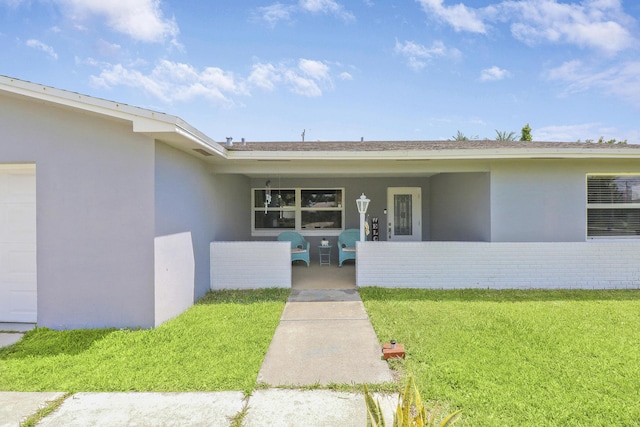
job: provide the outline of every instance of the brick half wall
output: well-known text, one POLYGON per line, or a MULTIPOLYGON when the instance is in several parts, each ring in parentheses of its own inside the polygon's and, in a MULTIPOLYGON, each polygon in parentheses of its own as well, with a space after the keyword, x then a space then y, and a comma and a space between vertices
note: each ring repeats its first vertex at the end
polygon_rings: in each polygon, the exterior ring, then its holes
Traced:
POLYGON ((368 286, 445 289, 462 288, 524 289, 531 288, 570 288, 595 289, 640 288, 640 241, 590 241, 584 242, 370 242, 357 243, 356 286, 368 286))
POLYGON ((235 242, 211 242, 210 247, 211 260, 210 265, 211 289, 250 289, 276 287, 285 288, 291 288, 291 251, 289 242, 267 241, 237 241, 235 242))

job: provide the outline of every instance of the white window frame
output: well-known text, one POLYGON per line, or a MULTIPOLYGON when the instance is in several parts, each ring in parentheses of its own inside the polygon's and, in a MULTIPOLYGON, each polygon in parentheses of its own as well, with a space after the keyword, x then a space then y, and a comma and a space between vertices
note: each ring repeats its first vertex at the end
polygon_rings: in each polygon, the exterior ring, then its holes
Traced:
POLYGON ((278 191, 291 190, 295 190, 295 206, 271 208, 267 208, 267 211, 285 211, 294 212, 295 218, 295 228, 286 228, 256 229, 255 220, 256 212, 265 212, 265 207, 256 207, 255 199, 256 191, 264 191, 265 187, 255 187, 251 189, 251 236, 277 236, 284 231, 295 231, 306 236, 338 236, 345 228, 345 215, 344 200, 346 192, 344 187, 295 187, 271 188, 271 193, 272 197, 277 197, 278 191), (340 211, 342 228, 338 229, 330 229, 326 228, 316 229, 312 229, 302 228, 302 211, 340 211), (305 207, 301 206, 302 200, 302 191, 314 191, 317 190, 333 190, 342 192, 342 203, 337 207, 315 208, 305 207))
POLYGON ((586 204, 585 227, 585 233, 587 240, 603 240, 640 239, 640 235, 616 236, 589 236, 588 219, 589 209, 640 209, 640 203, 589 203, 588 198, 589 197, 588 190, 588 181, 589 177, 622 177, 627 176, 636 177, 640 177, 640 173, 588 173, 585 178, 586 204))

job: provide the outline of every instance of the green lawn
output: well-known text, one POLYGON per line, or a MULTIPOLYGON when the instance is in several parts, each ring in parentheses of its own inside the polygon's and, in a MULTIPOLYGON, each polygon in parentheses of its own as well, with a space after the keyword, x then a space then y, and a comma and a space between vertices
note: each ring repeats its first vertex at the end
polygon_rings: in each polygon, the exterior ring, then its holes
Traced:
POLYGON ((640 291, 499 291, 477 290, 440 291, 418 290, 388 290, 377 288, 362 288, 360 293, 380 341, 395 339, 406 346, 407 357, 400 367, 413 374, 423 397, 441 402, 448 407, 463 409, 463 426, 585 426, 640 425, 640 291))
POLYGON ((153 330, 122 330, 108 329, 57 331, 41 328, 28 332, 20 342, 13 346, 0 349, 0 391, 154 391, 253 390, 259 370, 278 323, 289 292, 288 288, 267 290, 211 292, 183 314, 153 330))

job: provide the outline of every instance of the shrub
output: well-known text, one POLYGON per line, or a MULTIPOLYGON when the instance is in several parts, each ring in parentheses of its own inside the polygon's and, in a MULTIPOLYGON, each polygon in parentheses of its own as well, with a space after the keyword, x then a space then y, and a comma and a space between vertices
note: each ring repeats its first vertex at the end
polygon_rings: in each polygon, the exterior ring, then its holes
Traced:
MULTIPOLYGON (((435 427, 437 410, 427 410, 423 402, 414 380, 413 376, 410 376, 403 393, 399 398, 398 404, 394 415, 394 419, 392 427, 435 427)), ((385 423, 379 401, 374 400, 365 383, 364 390, 365 400, 367 411, 367 427, 385 427, 385 423)), ((445 427, 453 425, 460 417, 461 409, 448 415, 440 422, 439 427, 445 427)))

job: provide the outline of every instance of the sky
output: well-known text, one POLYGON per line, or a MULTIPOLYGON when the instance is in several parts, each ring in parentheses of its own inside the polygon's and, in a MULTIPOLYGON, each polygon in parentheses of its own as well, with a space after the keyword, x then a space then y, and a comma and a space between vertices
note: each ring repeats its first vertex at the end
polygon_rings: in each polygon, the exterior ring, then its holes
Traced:
POLYGON ((305 141, 444 140, 454 138, 460 132, 470 138, 495 139, 498 132, 521 134, 522 127, 529 123, 535 141, 583 141, 602 137, 640 144, 640 0, 273 0, 263 1, 241 0, 0 0, 0 74, 54 87, 178 116, 219 143, 230 137, 252 141, 300 141, 304 132, 305 141))

